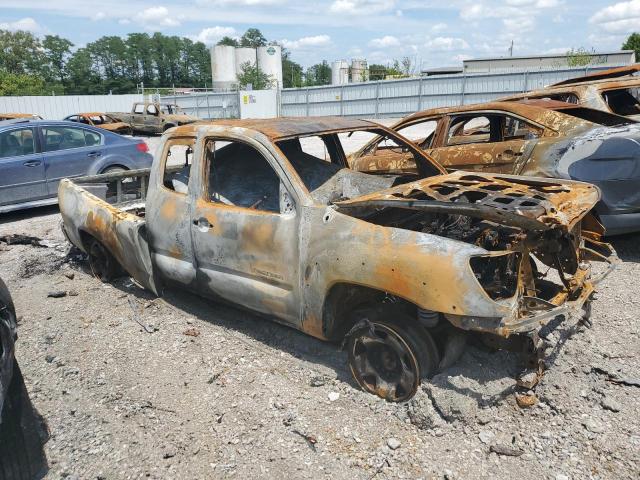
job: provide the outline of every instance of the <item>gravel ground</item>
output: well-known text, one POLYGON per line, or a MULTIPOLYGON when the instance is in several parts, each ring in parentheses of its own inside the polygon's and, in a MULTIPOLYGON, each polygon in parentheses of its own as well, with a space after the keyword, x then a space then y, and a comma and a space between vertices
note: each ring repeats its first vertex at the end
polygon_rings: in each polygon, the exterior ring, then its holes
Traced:
POLYGON ((48 478, 106 479, 135 478, 412 478, 515 478, 530 479, 636 478, 640 477, 639 330, 637 320, 640 309, 640 234, 612 240, 624 263, 603 283, 593 304, 591 329, 568 322, 547 338, 553 347, 547 358, 548 368, 536 390, 537 405, 524 409, 518 406, 514 394, 519 362, 514 354, 471 345, 457 364, 435 376, 410 403, 391 404, 358 390, 346 367, 346 355, 339 346, 319 341, 255 315, 201 299, 186 292, 172 291, 158 300, 126 279, 103 285, 88 272, 85 262, 71 253, 59 229, 58 209, 50 206, 0 217, 0 236, 16 232, 45 238, 47 247, 0 244, 1 274, 13 294, 20 320, 17 356, 35 406, 47 421, 52 436, 45 447, 50 466, 48 478), (59 299, 46 296, 54 290, 68 293, 59 299))

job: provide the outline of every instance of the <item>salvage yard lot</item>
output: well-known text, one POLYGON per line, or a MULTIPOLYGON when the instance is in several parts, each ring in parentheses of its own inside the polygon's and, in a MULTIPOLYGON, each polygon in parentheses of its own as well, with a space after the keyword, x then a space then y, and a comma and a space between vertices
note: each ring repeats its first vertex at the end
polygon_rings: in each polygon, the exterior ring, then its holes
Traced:
POLYGON ((51 478, 283 478, 444 478, 637 478, 640 473, 640 406, 637 401, 640 344, 637 318, 640 311, 640 234, 613 239, 623 263, 602 285, 592 309, 592 328, 566 324, 547 339, 551 344, 548 369, 535 393, 540 402, 531 409, 518 408, 513 394, 518 366, 518 356, 471 345, 459 363, 434 377, 411 402, 394 405, 358 390, 346 366, 346 353, 337 345, 324 343, 249 313, 173 290, 158 300, 125 278, 106 286, 93 277, 76 251, 71 253, 59 228, 60 218, 55 207, 5 215, 0 221, 0 235, 25 234, 43 238, 47 247, 1 244, 2 276, 12 291, 20 319, 17 356, 36 407, 47 421, 52 435, 46 446, 51 478), (47 297, 52 291, 68 292, 63 298, 47 297))

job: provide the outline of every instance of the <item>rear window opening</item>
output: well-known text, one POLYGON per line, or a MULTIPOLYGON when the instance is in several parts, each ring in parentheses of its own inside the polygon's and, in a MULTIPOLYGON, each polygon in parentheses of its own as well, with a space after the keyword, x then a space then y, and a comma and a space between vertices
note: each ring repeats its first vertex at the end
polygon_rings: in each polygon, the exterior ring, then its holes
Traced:
MULTIPOLYGON (((634 120, 628 119, 620 115, 584 107, 577 107, 573 108, 568 108, 559 110, 560 112, 603 126, 615 126, 626 125, 636 123, 634 120)), ((640 110, 636 113, 640 114, 640 110)))
POLYGON ((609 90, 602 93, 603 98, 613 113, 624 116, 636 115, 640 114, 640 88, 623 88, 621 89, 609 90))

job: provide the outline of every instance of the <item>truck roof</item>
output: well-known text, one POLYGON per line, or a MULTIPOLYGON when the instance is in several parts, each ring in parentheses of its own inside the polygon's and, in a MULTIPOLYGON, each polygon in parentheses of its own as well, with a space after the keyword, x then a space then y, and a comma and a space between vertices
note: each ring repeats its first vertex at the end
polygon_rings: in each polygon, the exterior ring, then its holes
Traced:
POLYGON ((261 133, 273 140, 289 137, 310 135, 332 131, 353 130, 367 128, 384 128, 376 123, 366 120, 333 116, 303 118, 287 117, 264 119, 246 119, 242 120, 232 119, 223 119, 196 123, 179 127, 179 131, 183 133, 196 130, 208 125, 217 126, 239 127, 253 130, 261 133))

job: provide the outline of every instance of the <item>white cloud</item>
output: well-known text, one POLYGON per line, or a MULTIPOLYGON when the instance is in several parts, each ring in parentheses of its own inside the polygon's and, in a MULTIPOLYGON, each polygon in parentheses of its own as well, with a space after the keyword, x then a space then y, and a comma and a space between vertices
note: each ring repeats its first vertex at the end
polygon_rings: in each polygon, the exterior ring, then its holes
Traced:
POLYGON ((508 32, 516 32, 521 33, 531 31, 535 26, 535 18, 526 16, 528 17, 518 17, 506 18, 502 19, 503 24, 508 32))
POLYGON ((230 5, 235 6, 270 6, 279 5, 284 3, 288 0, 196 0, 196 4, 200 5, 209 6, 211 5, 226 6, 230 5))
POLYGON ((396 6, 396 0, 334 0, 330 6, 329 10, 333 13, 346 14, 368 15, 390 11, 396 6))
POLYGON ((303 37, 297 40, 292 41, 285 39, 281 40, 282 45, 286 48, 292 50, 298 50, 311 48, 326 47, 332 44, 330 36, 326 35, 317 35, 313 36, 303 37))
POLYGON ((430 39, 425 42, 424 47, 430 50, 435 51, 442 51, 463 50, 469 48, 469 44, 465 40, 461 38, 445 37, 435 37, 437 38, 430 39))
POLYGON ((432 33, 439 33, 447 30, 448 29, 448 25, 445 23, 438 23, 434 25, 430 29, 432 33))
POLYGON ((180 21, 173 16, 165 6, 158 6, 156 7, 149 7, 136 15, 135 20, 149 30, 159 29, 163 27, 174 27, 180 25, 180 21))
POLYGON ((95 14, 92 18, 92 20, 97 21, 98 21, 102 20, 106 18, 106 14, 104 12, 100 11, 96 13, 95 14))
POLYGON ((13 22, 4 22, 0 23, 0 29, 14 31, 20 30, 35 33, 41 32, 43 29, 32 17, 26 17, 13 22))
POLYGON ((376 48, 385 48, 399 46, 400 44, 400 40, 394 36, 386 35, 386 36, 379 38, 372 39, 369 43, 369 46, 376 48))
POLYGON ((595 24, 607 32, 612 33, 630 33, 640 28, 640 0, 631 0, 624 2, 620 2, 597 11, 590 19, 590 23, 595 24))
POLYGON ((196 36, 192 37, 193 40, 202 42, 207 45, 212 45, 218 42, 222 37, 226 36, 235 37, 237 34, 236 30, 232 27, 213 26, 202 30, 196 36))

